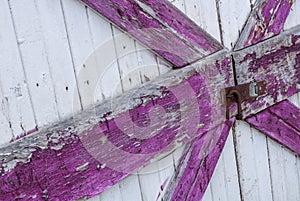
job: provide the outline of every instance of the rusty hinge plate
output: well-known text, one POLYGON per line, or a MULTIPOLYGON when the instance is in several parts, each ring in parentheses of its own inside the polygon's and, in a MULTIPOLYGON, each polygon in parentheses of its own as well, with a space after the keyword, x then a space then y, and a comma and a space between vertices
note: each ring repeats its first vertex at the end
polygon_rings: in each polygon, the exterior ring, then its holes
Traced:
POLYGON ((246 100, 255 99, 258 97, 267 93, 266 83, 265 81, 262 81, 258 82, 253 82, 235 86, 231 87, 225 88, 226 98, 226 116, 228 120, 230 117, 230 106, 233 102, 238 104, 238 115, 235 117, 239 120, 243 119, 242 112, 242 105, 241 107, 242 102, 246 100))

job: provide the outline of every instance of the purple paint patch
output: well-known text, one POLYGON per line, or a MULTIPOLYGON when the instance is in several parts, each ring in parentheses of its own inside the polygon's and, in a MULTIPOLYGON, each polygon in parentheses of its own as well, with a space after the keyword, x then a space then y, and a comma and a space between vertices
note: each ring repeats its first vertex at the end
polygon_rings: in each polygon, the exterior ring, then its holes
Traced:
POLYGON ((280 103, 273 106, 269 108, 270 112, 271 112, 295 129, 297 129, 300 133, 300 109, 289 101, 285 100, 280 103))
POLYGON ((80 141, 79 138, 74 135, 70 140, 70 144, 64 146, 63 150, 54 150, 50 148, 43 150, 39 149, 34 152, 29 163, 18 163, 14 170, 1 176, 0 183, 0 200, 31 200, 35 199, 40 200, 74 200, 82 197, 85 195, 91 197, 103 191, 128 175, 128 174, 115 171, 109 168, 101 168, 102 165, 91 156, 80 141))

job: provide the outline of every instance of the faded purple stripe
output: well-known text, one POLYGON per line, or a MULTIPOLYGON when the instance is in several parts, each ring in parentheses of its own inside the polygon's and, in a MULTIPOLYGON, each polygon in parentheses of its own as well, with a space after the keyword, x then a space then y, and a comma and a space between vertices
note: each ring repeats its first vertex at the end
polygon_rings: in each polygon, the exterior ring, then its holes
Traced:
POLYGON ((125 1, 121 0, 81 0, 99 13, 124 30, 128 32, 140 41, 177 67, 181 67, 198 60, 206 56, 223 48, 214 38, 209 35, 181 12, 177 8, 167 1, 147 0, 140 1, 136 0, 129 0, 125 1))

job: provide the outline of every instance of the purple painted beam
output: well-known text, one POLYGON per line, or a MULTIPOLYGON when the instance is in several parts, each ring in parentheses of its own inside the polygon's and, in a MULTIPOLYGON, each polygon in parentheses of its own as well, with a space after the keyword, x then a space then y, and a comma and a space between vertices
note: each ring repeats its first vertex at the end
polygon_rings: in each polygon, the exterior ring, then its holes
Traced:
POLYGON ((235 47, 236 50, 256 44, 275 35, 277 35, 281 32, 285 22, 290 12, 291 7, 293 2, 292 0, 258 0, 255 5, 244 28, 240 37, 235 47))
POLYGON ((198 138, 194 140, 189 148, 181 160, 180 164, 175 177, 171 183, 168 191, 164 200, 176 201, 179 200, 197 201, 201 200, 204 194, 209 183, 224 146, 230 130, 235 120, 232 119, 220 125, 216 128, 210 131, 204 136, 198 138))
POLYGON ((149 82, 138 89, 134 89, 119 97, 100 104, 81 113, 77 116, 57 123, 48 128, 39 128, 39 131, 0 148, 0 200, 30 200, 34 199, 41 200, 45 199, 52 200, 73 200, 85 197, 89 198, 102 192, 123 179, 131 173, 144 166, 175 149, 177 145, 187 144, 197 137, 201 136, 209 130, 222 122, 225 118, 224 108, 220 100, 222 99, 220 91, 225 87, 234 85, 229 56, 223 53, 216 57, 208 58, 193 65, 167 74, 155 81, 149 82))
POLYGON ((300 109, 288 101, 284 101, 280 103, 271 107, 266 110, 255 115, 251 117, 246 120, 248 123, 274 140, 285 146, 300 156, 300 131, 299 127, 300 119, 300 109))
POLYGON ((170 62, 176 67, 183 67, 223 48, 216 40, 198 26, 173 5, 166 0, 113 0, 81 0, 86 4, 115 24, 125 31, 156 52, 156 53, 170 62))
POLYGON ((300 26, 297 27, 278 36, 272 38, 253 46, 235 52, 234 56, 236 67, 236 71, 238 84, 242 84, 257 81, 265 81, 267 85, 267 94, 263 95, 256 99, 243 102, 242 106, 243 110, 243 116, 246 117, 252 114, 255 114, 291 96, 300 91, 300 26))

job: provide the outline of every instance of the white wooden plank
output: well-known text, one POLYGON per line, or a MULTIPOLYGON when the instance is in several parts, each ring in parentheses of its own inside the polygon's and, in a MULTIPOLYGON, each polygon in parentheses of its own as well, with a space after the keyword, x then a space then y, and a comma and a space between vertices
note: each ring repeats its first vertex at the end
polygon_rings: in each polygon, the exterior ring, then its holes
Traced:
POLYGON ((95 71, 95 65, 91 65, 87 68, 83 65, 85 61, 88 57, 94 50, 88 21, 87 16, 87 8, 79 1, 72 1, 61 1, 69 42, 75 72, 78 86, 78 91, 74 91, 75 93, 79 91, 79 95, 81 102, 83 108, 85 108, 93 103, 94 99, 94 91, 96 79, 94 76, 98 74, 95 71))
POLYGON ((168 185, 171 181, 172 177, 175 173, 173 157, 173 154, 170 154, 170 155, 166 157, 159 161, 158 162, 158 168, 161 187, 160 185, 160 197, 158 198, 162 198, 167 191, 168 189, 167 190, 168 185))
POLYGON ((270 162, 270 166, 272 182, 273 194, 273 201, 286 200, 299 200, 299 194, 300 196, 299 188, 300 190, 299 182, 297 176, 298 172, 296 164, 298 159, 294 156, 294 154, 273 140, 269 139, 268 142, 270 162))
POLYGON ((211 181, 208 186, 206 191, 205 192, 201 201, 213 201, 212 192, 211 181))
POLYGON ((9 120, 7 116, 7 109, 5 104, 5 100, 3 96, 2 90, 0 87, 0 134, 1 132, 0 139, 0 145, 7 143, 11 140, 13 136, 12 131, 11 127, 10 129, 10 124, 9 120))
POLYGON ((152 163, 146 167, 138 171, 140 184, 142 195, 142 197, 143 201, 155 201, 157 198, 160 192, 160 188, 163 183, 161 183, 158 172, 159 171, 159 167, 157 162, 153 162, 155 163, 152 163))
POLYGON ((70 52, 67 35, 65 27, 64 19, 61 6, 60 1, 56 0, 54 1, 48 0, 40 0, 35 2, 38 10, 38 16, 41 24, 41 28, 43 32, 45 39, 45 44, 46 52, 55 90, 54 89, 57 105, 58 111, 60 118, 64 118, 71 115, 74 112, 78 112, 80 109, 79 98, 78 93, 74 93, 77 89, 77 85, 75 76, 73 68, 73 64, 70 52))
POLYGON ((88 21, 91 34, 92 43, 95 50, 92 55, 89 56, 89 62, 84 64, 88 69, 90 64, 95 65, 90 68, 97 72, 94 76, 96 86, 96 90, 94 92, 94 102, 100 101, 104 99, 117 95, 121 94, 120 76, 118 67, 117 58, 114 42, 112 31, 112 25, 106 21, 100 16, 88 8, 87 13, 88 21))
MULTIPOLYGON (((273 198, 274 201, 283 200, 299 200, 300 192, 300 181, 298 176, 299 174, 299 170, 298 165, 299 161, 299 157, 296 156, 290 151, 276 142, 268 138, 269 155, 270 163, 271 176, 272 180, 273 198)), ((299 107, 299 94, 295 94, 295 95, 289 98, 290 101, 299 107)))
POLYGON ((136 45, 137 57, 139 69, 139 71, 142 83, 144 83, 154 79, 159 76, 159 68, 157 62, 157 56, 148 49, 137 42, 134 44, 136 45))
MULTIPOLYGON (((222 200, 226 201, 228 200, 227 193, 229 189, 227 186, 226 175, 224 164, 224 149, 222 153, 218 162, 215 170, 212 177, 210 184, 212 195, 212 200, 222 200)), ((238 195, 238 191, 237 190, 236 195, 238 195)))
POLYGON ((284 26, 284 30, 287 30, 300 24, 300 20, 299 22, 300 16, 300 1, 298 0, 293 0, 293 5, 292 5, 290 13, 286 21, 284 26))
POLYGON ((12 134, 16 136, 32 129, 36 126, 35 120, 30 97, 26 81, 18 47, 17 40, 15 33, 14 26, 9 9, 8 1, 1 1, 0 4, 0 65, 1 72, 0 75, 0 83, 2 90, 2 105, 6 102, 7 107, 4 114, 1 118, 2 130, 1 135, 1 140, 0 144, 7 142, 13 137, 12 134), (10 116, 10 119, 3 118, 6 116, 10 116), (11 129, 8 128, 11 126, 11 129))
POLYGON ((92 201, 110 201, 114 200, 119 201, 128 201, 126 200, 142 201, 142 197, 139 184, 139 179, 137 174, 132 174, 126 178, 121 182, 115 185, 110 189, 109 189, 101 194, 87 200, 92 201), (115 190, 116 195, 111 196, 114 192, 115 190))
POLYGON ((230 49, 232 49, 234 46, 245 23, 247 19, 251 9, 250 5, 251 5, 249 0, 216 0, 217 3, 219 7, 220 13, 220 17, 222 28, 222 36, 224 44, 224 46, 230 49))
POLYGON ((187 147, 188 146, 182 146, 178 148, 174 151, 173 155, 173 159, 174 169, 177 170, 177 168, 180 162, 181 158, 185 152, 185 151, 187 147))
POLYGON ((236 144, 237 156, 239 168, 240 181, 242 194, 242 199, 251 201, 260 200, 272 200, 271 185, 269 168, 268 161, 268 155, 266 143, 266 137, 263 135, 259 135, 250 128, 248 124, 238 121, 236 125, 236 144))
POLYGON ((185 0, 167 0, 170 2, 180 10, 184 13, 186 13, 185 2, 185 0))
POLYGON ((217 40, 221 42, 220 30, 219 26, 217 10, 216 2, 211 0, 209 1, 188 0, 185 0, 186 14, 203 29, 209 33, 211 35, 217 40))
POLYGON ((120 185, 118 184, 115 185, 102 193, 99 197, 101 201, 126 201, 122 199, 122 194, 120 189, 120 185))
POLYGON ((139 67, 137 59, 136 49, 135 46, 135 42, 132 38, 120 31, 116 28, 114 26, 113 30, 116 52, 118 60, 119 70, 122 84, 122 88, 124 92, 136 86, 142 82, 140 77, 139 74, 139 67))
POLYGON ((122 196, 122 200, 124 201, 131 200, 141 201, 142 199, 142 197, 139 184, 139 179, 137 174, 133 174, 128 177, 120 183, 120 188, 122 196))
POLYGON ((51 75, 49 71, 49 62, 45 42, 45 37, 42 31, 37 6, 34 1, 29 1, 13 0, 9 1, 15 26, 17 38, 18 38, 20 50, 27 80, 26 78, 32 100, 33 107, 34 109, 38 126, 43 126, 58 120, 58 115, 57 108, 51 75))
POLYGON ((99 196, 95 196, 95 197, 88 199, 88 201, 101 201, 101 197, 99 196))

